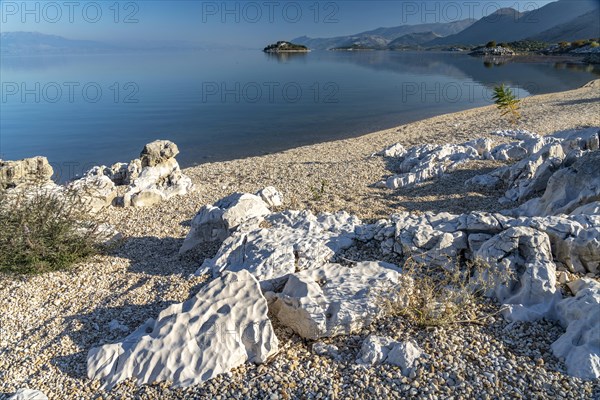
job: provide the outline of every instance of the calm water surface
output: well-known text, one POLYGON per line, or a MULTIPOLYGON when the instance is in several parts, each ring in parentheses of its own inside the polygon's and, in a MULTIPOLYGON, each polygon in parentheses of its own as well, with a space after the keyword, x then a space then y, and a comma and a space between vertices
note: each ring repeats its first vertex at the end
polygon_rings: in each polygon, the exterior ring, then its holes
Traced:
POLYGON ((521 97, 576 88, 600 76, 599 68, 550 63, 509 63, 502 65, 484 64, 481 59, 454 53, 384 52, 316 52, 288 57, 269 56, 258 51, 207 51, 203 52, 120 55, 92 55, 15 57, 3 56, 0 65, 0 77, 2 84, 0 120, 0 159, 16 159, 45 154, 63 179, 69 179, 94 165, 126 161, 136 157, 144 144, 155 139, 170 139, 179 145, 181 153, 178 159, 183 166, 268 153, 303 145, 350 137, 436 115, 490 104, 491 90, 497 83, 508 83, 521 97))

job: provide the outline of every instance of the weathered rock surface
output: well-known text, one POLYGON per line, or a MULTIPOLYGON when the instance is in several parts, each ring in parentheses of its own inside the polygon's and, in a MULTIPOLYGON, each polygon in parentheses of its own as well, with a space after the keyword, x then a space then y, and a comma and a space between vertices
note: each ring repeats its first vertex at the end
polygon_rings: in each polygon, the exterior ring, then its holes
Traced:
POLYGON ((257 225, 268 215, 271 213, 266 202, 256 195, 248 194, 236 193, 220 200, 212 206, 208 205, 202 207, 192 221, 190 231, 186 237, 179 252, 180 254, 184 254, 193 249, 202 243, 216 241, 223 241, 241 224, 252 221, 257 225))
POLYGON ((408 186, 434 178, 438 178, 446 172, 451 171, 464 162, 471 159, 476 159, 482 156, 487 147, 487 140, 466 143, 462 145, 426 145, 418 146, 405 150, 400 146, 394 146, 384 151, 384 154, 391 154, 399 158, 400 163, 398 169, 399 174, 388 178, 386 182, 387 187, 394 189, 408 186))
POLYGON ((88 378, 102 380, 104 388, 110 388, 125 379, 132 378, 139 384, 170 380, 177 388, 201 383, 230 370, 248 361, 262 363, 278 351, 278 341, 267 316, 268 308, 267 303, 260 290, 258 282, 245 270, 237 273, 229 272, 207 284, 195 296, 183 303, 175 304, 162 311, 156 321, 149 320, 121 342, 91 349, 88 354, 88 378))
POLYGON ((553 261, 549 237, 545 234, 532 228, 518 227, 509 229, 495 236, 483 244, 475 254, 475 258, 482 260, 490 266, 488 278, 493 280, 497 277, 504 277, 495 282, 494 294, 499 301, 508 307, 505 315, 508 319, 529 321, 542 318, 551 314, 556 301, 560 299, 560 294, 556 289, 556 267, 553 261))
POLYGON ((34 157, 17 161, 4 161, 0 160, 0 189, 9 189, 24 185, 39 184, 49 183, 53 174, 53 170, 46 157, 34 157))
POLYGON ((544 194, 541 198, 533 199, 520 207, 516 212, 520 214, 530 216, 536 215, 540 216, 547 215, 567 214, 590 203, 600 201, 600 150, 585 152, 571 165, 561 169, 552 175, 547 181, 544 194))
POLYGON ((283 205, 283 196, 276 188, 272 186, 268 186, 258 192, 257 195, 270 207, 279 207, 283 205))
POLYGON ((175 158, 179 151, 176 145, 170 141, 161 140, 146 144, 140 155, 140 159, 134 159, 129 164, 123 163, 116 163, 112 167, 98 166, 89 170, 82 179, 73 182, 72 187, 82 192, 82 195, 96 210, 112 203, 114 198, 112 191, 107 179, 113 183, 112 187, 128 185, 122 198, 114 202, 125 206, 144 207, 154 205, 173 197, 187 194, 193 187, 191 179, 183 174, 175 158))
POLYGON ((173 157, 161 163, 144 167, 139 175, 128 188, 123 198, 123 202, 125 206, 144 207, 151 206, 174 197, 187 194, 193 187, 191 179, 182 173, 177 162, 173 157))
POLYGON ((582 279, 570 285, 571 289, 574 293, 575 297, 568 297, 559 302, 556 307, 557 316, 561 324, 566 328, 566 332, 556 341, 552 345, 552 350, 555 356, 565 361, 569 374, 584 379, 600 379, 600 283, 589 279, 582 279))
POLYGON ((30 389, 19 389, 15 394, 8 399, 9 400, 48 400, 47 396, 43 393, 41 391, 30 389))
POLYGON ((567 155, 574 151, 593 151, 598 149, 600 144, 598 127, 566 131, 542 137, 527 131, 502 131, 494 133, 499 136, 516 138, 520 141, 492 146, 492 141, 488 139, 479 139, 459 144, 417 146, 407 149, 399 144, 390 147, 379 154, 385 157, 398 159, 397 174, 390 177, 385 181, 379 182, 376 186, 397 189, 440 177, 445 173, 455 169, 464 162, 483 159, 518 162, 514 165, 503 167, 489 174, 477 176, 466 182, 466 185, 495 188, 505 185, 509 187, 505 201, 519 201, 543 189, 552 174, 568 161, 567 155))
POLYGON ((277 293, 270 292, 266 293, 270 310, 282 325, 289 327, 302 337, 312 339, 348 334, 358 331, 383 314, 386 300, 402 303, 410 292, 412 284, 409 279, 401 275, 401 270, 394 265, 380 262, 361 262, 351 267, 335 264, 326 264, 318 268, 313 268, 290 275, 282 291, 277 293))
POLYGON ((333 214, 324 213, 316 216, 307 211, 287 211, 266 216, 264 221, 268 228, 260 228, 255 222, 241 226, 227 238, 214 258, 206 260, 198 271, 197 274, 210 273, 215 276, 226 270, 235 271, 248 270, 260 281, 263 289, 273 290, 273 285, 278 285, 285 281, 285 276, 294 272, 319 267, 330 261, 334 254, 351 246, 355 237, 354 228, 361 223, 359 219, 344 212, 333 214))
POLYGON ((424 353, 414 342, 401 342, 395 341, 390 338, 371 335, 364 340, 357 358, 357 363, 361 364, 372 365, 384 363, 399 366, 404 376, 408 376, 415 365, 415 361, 424 353))
POLYGON ((90 212, 95 213, 111 205, 116 197, 117 193, 115 185, 111 179, 104 175, 100 176, 91 175, 75 181, 70 184, 69 188, 76 191, 85 208, 90 210, 90 212))
POLYGON ((149 167, 154 167, 174 158, 179 154, 179 150, 176 144, 167 140, 159 140, 146 144, 140 155, 141 163, 142 168, 149 167))

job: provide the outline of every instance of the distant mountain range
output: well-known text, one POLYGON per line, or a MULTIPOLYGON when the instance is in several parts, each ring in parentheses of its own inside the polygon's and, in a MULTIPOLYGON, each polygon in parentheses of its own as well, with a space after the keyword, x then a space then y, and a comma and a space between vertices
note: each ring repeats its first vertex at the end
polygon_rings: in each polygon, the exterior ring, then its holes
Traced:
POLYGON ((7 55, 57 54, 87 54, 110 53, 126 53, 138 51, 164 51, 191 50, 228 49, 247 49, 246 47, 240 46, 226 46, 207 43, 198 43, 182 41, 157 41, 137 42, 134 44, 125 44, 115 45, 96 41, 82 40, 76 40, 54 35, 49 35, 36 32, 2 32, 0 35, 0 54, 7 55))
POLYGON ((49 53, 53 54, 62 53, 82 53, 97 52, 115 50, 114 46, 94 41, 80 40, 72 40, 59 36, 42 34, 35 32, 4 32, 0 34, 0 54, 28 54, 49 53))
MULTIPOLYGON (((600 3, 596 0, 560 0, 529 12, 521 13, 511 8, 503 8, 488 16, 481 19, 459 33, 436 39, 426 44, 431 46, 438 45, 480 45, 492 40, 499 42, 509 42, 527 39, 538 36, 544 32, 566 23, 579 26, 578 17, 590 12, 595 13, 596 17, 595 21, 591 21, 591 25, 600 28, 600 3)), ((558 30, 553 36, 554 41, 568 40, 567 35, 558 30)), ((588 39, 596 36, 583 36, 576 39, 588 39)))
POLYGON ((404 25, 386 28, 383 27, 349 36, 341 36, 330 38, 312 38, 305 36, 299 37, 292 40, 293 43, 301 44, 316 50, 322 50, 343 47, 349 47, 353 45, 359 45, 376 48, 387 48, 388 44, 401 37, 406 35, 420 33, 434 34, 438 36, 448 36, 462 31, 477 21, 473 19, 466 19, 448 23, 437 23, 413 25, 404 25))
POLYGON ((389 28, 381 28, 353 35, 328 38, 311 38, 304 36, 294 39, 293 42, 305 45, 313 49, 325 49, 357 46, 379 49, 389 48, 393 49, 408 46, 436 47, 441 46, 468 46, 481 45, 493 40, 497 42, 510 42, 529 39, 551 42, 568 41, 600 37, 600 2, 596 0, 558 0, 532 11, 522 13, 511 8, 499 9, 494 13, 479 20, 470 19, 447 23, 408 25, 389 28))

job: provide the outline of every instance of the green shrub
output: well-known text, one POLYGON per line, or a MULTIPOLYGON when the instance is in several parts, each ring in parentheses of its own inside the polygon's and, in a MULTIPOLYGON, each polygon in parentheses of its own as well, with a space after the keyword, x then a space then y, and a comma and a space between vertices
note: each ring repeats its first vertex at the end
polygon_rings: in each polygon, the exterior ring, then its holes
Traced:
POLYGON ((99 225, 82 206, 75 192, 66 191, 59 193, 52 193, 39 188, 23 191, 0 191, 0 263, 0 272, 6 272, 24 274, 33 274, 69 268, 75 263, 97 252, 98 248, 97 244, 100 236, 99 225))
POLYGON ((600 47, 600 43, 599 43, 595 41, 594 41, 590 43, 590 47, 593 48, 595 48, 600 47))
POLYGON ((506 116, 508 115, 512 123, 516 124, 521 117, 521 115, 519 111, 520 107, 520 100, 517 99, 511 89, 502 84, 501 86, 494 87, 494 94, 493 98, 498 108, 502 112, 502 116, 506 116))
POLYGON ((495 41, 491 41, 486 44, 487 49, 488 48, 493 48, 497 46, 496 42, 495 41))

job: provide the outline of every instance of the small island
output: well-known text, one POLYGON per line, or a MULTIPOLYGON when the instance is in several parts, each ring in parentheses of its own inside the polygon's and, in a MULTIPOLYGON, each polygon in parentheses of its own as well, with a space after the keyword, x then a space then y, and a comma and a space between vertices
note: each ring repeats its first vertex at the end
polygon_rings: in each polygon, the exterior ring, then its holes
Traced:
POLYGON ((300 45, 285 41, 278 41, 277 43, 269 45, 262 50, 266 53, 304 53, 311 52, 309 48, 303 45, 300 45))

